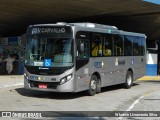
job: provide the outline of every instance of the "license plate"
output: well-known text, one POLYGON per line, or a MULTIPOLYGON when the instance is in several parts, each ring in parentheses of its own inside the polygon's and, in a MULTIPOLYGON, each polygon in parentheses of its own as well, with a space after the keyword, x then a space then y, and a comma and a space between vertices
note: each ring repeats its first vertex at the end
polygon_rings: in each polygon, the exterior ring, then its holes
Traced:
POLYGON ((45 88, 47 88, 47 84, 39 84, 39 88, 47 89, 45 88))

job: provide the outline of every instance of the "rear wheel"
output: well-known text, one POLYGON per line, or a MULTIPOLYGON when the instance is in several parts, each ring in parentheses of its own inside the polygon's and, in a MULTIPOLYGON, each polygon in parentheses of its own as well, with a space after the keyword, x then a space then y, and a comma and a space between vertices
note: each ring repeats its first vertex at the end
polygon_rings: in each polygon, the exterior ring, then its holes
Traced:
POLYGON ((128 71, 126 75, 126 81, 124 85, 125 88, 127 89, 131 88, 131 87, 133 84, 133 73, 130 71, 128 71))
POLYGON ((97 86, 97 80, 98 80, 96 75, 92 75, 89 86, 88 94, 91 96, 95 95, 96 94, 97 86))

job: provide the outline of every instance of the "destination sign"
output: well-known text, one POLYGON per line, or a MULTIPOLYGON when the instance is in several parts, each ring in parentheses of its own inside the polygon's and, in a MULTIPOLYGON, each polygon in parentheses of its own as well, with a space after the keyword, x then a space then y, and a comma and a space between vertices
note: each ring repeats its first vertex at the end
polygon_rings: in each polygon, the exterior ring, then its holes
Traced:
POLYGON ((56 27, 44 26, 46 27, 41 26, 39 27, 29 27, 27 31, 28 34, 33 34, 31 35, 38 34, 60 34, 71 33, 71 28, 69 27, 56 27))
POLYGON ((32 34, 46 33, 65 33, 66 32, 65 28, 33 28, 32 30, 32 34))

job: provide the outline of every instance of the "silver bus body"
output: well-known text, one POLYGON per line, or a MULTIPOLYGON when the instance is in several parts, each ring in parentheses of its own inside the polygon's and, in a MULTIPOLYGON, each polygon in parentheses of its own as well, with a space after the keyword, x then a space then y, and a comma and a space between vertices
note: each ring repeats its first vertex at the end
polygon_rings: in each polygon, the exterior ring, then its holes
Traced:
MULTIPOLYGON (((132 73, 133 81, 145 75, 146 69, 145 70, 146 62, 146 51, 145 53, 146 45, 146 40, 145 42, 146 37, 144 34, 129 32, 127 32, 120 30, 113 26, 109 26, 91 23, 59 23, 57 24, 44 24, 29 26, 32 27, 36 27, 43 26, 41 27, 49 26, 47 27, 54 26, 62 26, 60 27, 66 26, 70 27, 72 31, 73 47, 73 58, 74 56, 73 66, 68 69, 62 73, 57 75, 36 74, 30 73, 26 68, 25 66, 24 81, 24 87, 28 89, 35 90, 43 91, 62 92, 77 92, 86 90, 90 90, 91 78, 93 75, 97 77, 99 88, 103 87, 117 84, 121 84, 126 82, 126 76, 128 72, 132 73), (92 45, 90 41, 94 39, 93 34, 97 35, 95 36, 100 36, 100 34, 104 34, 101 36, 105 36, 105 34, 122 36, 124 41, 125 38, 123 36, 134 36, 144 38, 143 45, 144 53, 141 55, 135 55, 127 56, 129 55, 124 55, 124 49, 119 48, 115 45, 113 45, 113 50, 115 55, 113 55, 109 53, 111 55, 103 56, 104 55, 96 56, 90 54, 92 54, 91 47, 92 45), (82 38, 76 38, 78 33, 79 31, 80 37, 84 38, 86 40, 88 40, 88 46, 89 54, 88 58, 81 60, 82 59, 77 59, 81 52, 78 52, 78 44, 79 46, 78 40, 82 38), (85 33, 89 34, 89 35, 91 39, 86 38, 85 33), (120 51, 121 56, 116 52, 120 51), (64 77, 64 83, 62 80, 64 77), (90 32, 92 35, 90 36, 90 32)), ((105 37, 101 37, 101 43, 105 42, 105 37)), ((102 49, 101 47, 103 46, 97 46, 102 50, 99 50, 100 53, 104 51, 102 49)), ((41 69, 45 69, 47 70, 49 68, 41 66, 41 69)), ((124 42, 122 46, 123 47, 125 47, 124 42)), ((98 43, 100 41, 94 41, 98 43)), ((133 44, 133 40, 132 43, 130 44, 133 44)))

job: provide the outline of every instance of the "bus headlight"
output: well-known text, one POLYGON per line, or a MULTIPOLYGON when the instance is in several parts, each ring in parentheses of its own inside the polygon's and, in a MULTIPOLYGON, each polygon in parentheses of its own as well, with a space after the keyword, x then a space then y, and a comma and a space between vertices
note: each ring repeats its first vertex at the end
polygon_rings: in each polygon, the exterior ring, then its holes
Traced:
POLYGON ((24 73, 24 76, 28 81, 29 77, 25 74, 27 73, 24 73))
POLYGON ((72 74, 69 75, 64 77, 60 80, 60 84, 63 84, 68 81, 72 78, 72 74))

